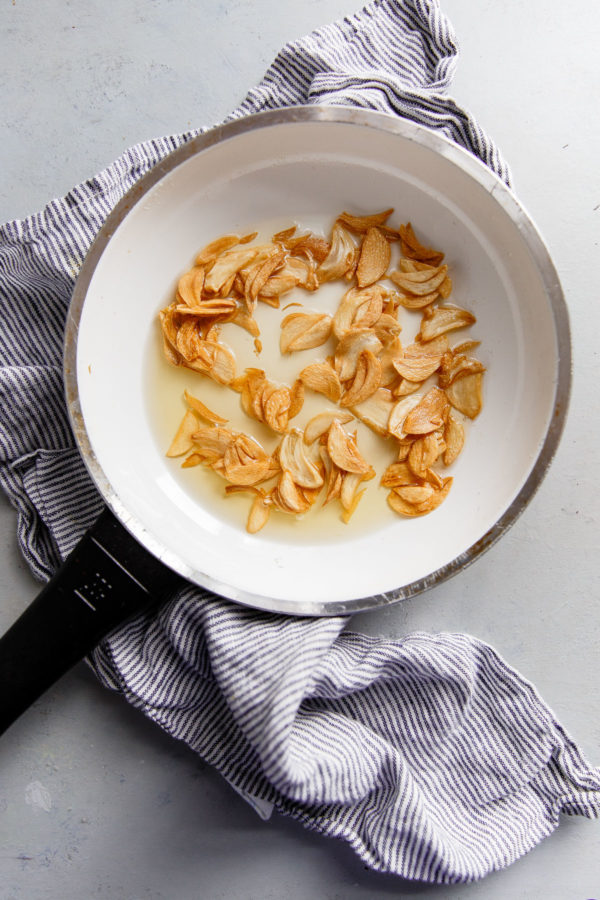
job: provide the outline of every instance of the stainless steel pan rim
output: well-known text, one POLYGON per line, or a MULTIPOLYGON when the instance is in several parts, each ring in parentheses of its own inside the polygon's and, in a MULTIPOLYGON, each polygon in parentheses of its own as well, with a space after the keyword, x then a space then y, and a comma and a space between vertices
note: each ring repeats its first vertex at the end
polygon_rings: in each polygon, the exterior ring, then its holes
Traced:
POLYGON ((531 219, 511 190, 480 161, 454 143, 427 129, 389 115, 356 108, 311 106, 289 108, 240 118, 201 134, 174 151, 140 179, 115 207, 100 230, 85 259, 75 286, 66 326, 64 364, 66 398, 72 428, 84 462, 104 500, 127 529, 145 548, 171 568, 193 582, 240 603, 268 611, 313 616, 343 615, 387 605, 416 595, 443 582, 472 563, 504 534, 525 508, 539 486, 555 454, 566 420, 571 385, 571 351, 568 313, 557 274, 547 249, 531 219), (517 227, 524 243, 535 262, 552 310, 558 350, 556 382, 553 414, 542 445, 529 475, 511 504, 490 529, 459 556, 426 577, 384 593, 340 602, 315 601, 309 598, 299 603, 241 590, 234 591, 206 573, 193 569, 154 538, 141 520, 130 513, 114 490, 93 450, 81 411, 77 373, 78 329, 87 292, 96 267, 115 231, 131 210, 163 177, 189 158, 216 144, 254 130, 294 122, 344 123, 399 135, 444 157, 488 191, 517 227))

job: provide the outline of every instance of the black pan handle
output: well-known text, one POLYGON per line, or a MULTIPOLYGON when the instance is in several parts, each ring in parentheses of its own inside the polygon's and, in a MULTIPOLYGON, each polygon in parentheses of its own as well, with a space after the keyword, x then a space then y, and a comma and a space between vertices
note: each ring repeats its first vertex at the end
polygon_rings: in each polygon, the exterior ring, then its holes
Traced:
POLYGON ((183 583, 183 579, 168 568, 136 541, 109 510, 105 510, 40 594, 0 640, 0 735, 59 678, 93 649, 106 635, 137 613, 156 605, 183 583))

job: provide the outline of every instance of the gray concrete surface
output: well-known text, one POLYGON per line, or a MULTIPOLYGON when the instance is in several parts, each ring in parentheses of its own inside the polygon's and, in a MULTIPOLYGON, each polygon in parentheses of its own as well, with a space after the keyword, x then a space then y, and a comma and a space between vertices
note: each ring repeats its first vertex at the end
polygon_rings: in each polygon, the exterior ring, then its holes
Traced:
MULTIPOLYGON (((573 395, 566 431, 553 466, 531 505, 505 538, 467 571, 429 594, 384 611, 356 617, 354 626, 375 634, 400 635, 415 629, 468 631, 491 643, 536 686, 592 762, 600 763, 600 627, 598 429, 599 302, 596 270, 600 229, 600 122, 595 99, 600 82, 600 10, 590 3, 504 0, 442 0, 456 28, 463 51, 453 93, 497 140, 512 166, 516 190, 545 237, 561 277, 571 312, 574 353, 573 395)), ((557 832, 517 864, 473 886, 435 889, 368 872, 344 845, 314 836, 279 816, 264 824, 213 770, 99 685, 81 664, 34 706, 0 741, 0 900, 220 900, 361 900, 418 895, 432 898, 582 900, 600 897, 600 822, 564 818, 557 832)), ((346 0, 230 0, 119 0, 111 5, 96 0, 6 0, 0 11, 0 220, 26 215, 112 160, 125 146, 147 137, 214 122, 227 113, 260 76, 281 44, 356 8, 346 0)), ((37 591, 16 549, 14 512, 0 499, 0 630, 6 629, 37 591)))

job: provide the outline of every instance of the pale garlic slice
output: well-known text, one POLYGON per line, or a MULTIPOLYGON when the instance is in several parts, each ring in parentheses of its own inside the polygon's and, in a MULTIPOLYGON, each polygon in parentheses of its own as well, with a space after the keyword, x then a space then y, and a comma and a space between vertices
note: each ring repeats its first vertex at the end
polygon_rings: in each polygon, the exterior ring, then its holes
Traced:
POLYGON ((307 488, 320 488, 324 482, 323 474, 311 453, 308 445, 305 441, 303 432, 298 429, 292 429, 283 438, 279 447, 278 456, 280 465, 283 470, 290 473, 297 486, 307 488))
POLYGON ((379 435, 384 436, 388 435, 388 428, 391 413, 396 404, 391 391, 386 388, 379 388, 373 395, 366 400, 352 408, 352 412, 356 417, 379 435))

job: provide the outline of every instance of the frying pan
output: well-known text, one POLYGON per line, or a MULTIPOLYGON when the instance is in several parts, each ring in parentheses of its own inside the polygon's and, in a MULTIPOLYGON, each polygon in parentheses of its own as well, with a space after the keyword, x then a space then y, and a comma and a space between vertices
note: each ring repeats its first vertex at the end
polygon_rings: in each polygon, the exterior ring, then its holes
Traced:
POLYGON ((360 109, 299 107, 242 118, 194 138, 153 168, 116 206, 92 245, 76 283, 67 322, 65 349, 66 400, 77 445, 108 508, 55 577, 0 643, 0 678, 5 688, 0 723, 4 729, 55 680, 121 622, 161 598, 184 579, 258 609, 296 615, 342 615, 395 602, 437 585, 472 562, 505 532, 532 498, 555 452, 565 420, 570 387, 570 340, 568 316, 556 271, 535 226, 509 188, 472 155, 432 131, 393 117, 360 109), (188 382, 172 382, 160 357, 156 312, 170 301, 179 276, 191 265, 196 250, 220 234, 282 227, 293 222, 326 230, 341 210, 366 213, 393 206, 398 221, 411 221, 432 245, 444 250, 453 272, 453 302, 476 313, 474 336, 482 340, 478 355, 486 365, 484 406, 453 469, 454 485, 448 500, 432 515, 403 521, 382 505, 382 514, 358 510, 351 528, 332 518, 306 528, 292 518, 255 536, 245 533, 242 507, 200 488, 164 454, 183 409, 180 396, 183 385, 203 397, 216 386, 187 371, 188 382))

